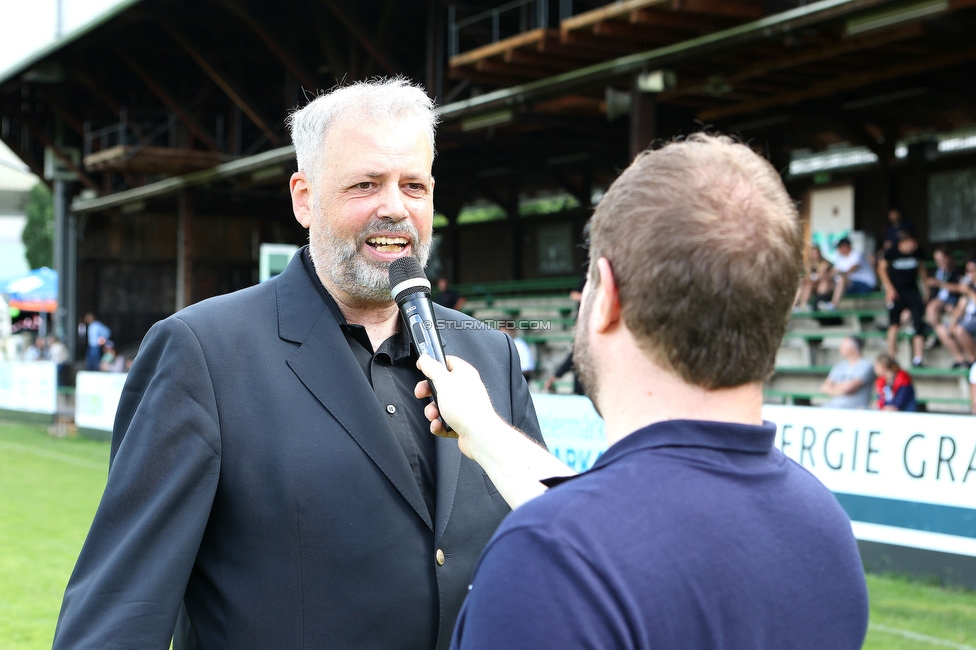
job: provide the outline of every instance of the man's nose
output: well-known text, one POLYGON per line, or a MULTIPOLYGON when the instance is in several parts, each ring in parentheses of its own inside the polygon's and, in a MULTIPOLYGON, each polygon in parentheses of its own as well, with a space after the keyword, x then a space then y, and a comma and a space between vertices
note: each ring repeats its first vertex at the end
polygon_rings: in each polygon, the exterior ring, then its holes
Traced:
POLYGON ((403 200, 403 196, 398 185, 394 184, 389 184, 384 186, 381 195, 381 203, 378 208, 377 215, 380 219, 385 219, 396 222, 405 219, 409 217, 409 213, 403 200))

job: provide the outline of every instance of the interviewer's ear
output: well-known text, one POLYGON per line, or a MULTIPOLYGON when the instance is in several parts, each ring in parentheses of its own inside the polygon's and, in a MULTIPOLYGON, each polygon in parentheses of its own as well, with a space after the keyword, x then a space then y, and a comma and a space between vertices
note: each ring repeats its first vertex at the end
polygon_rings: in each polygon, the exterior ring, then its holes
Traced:
POLYGON ((616 324, 620 319, 620 309, 618 289, 610 262, 606 258, 602 257, 596 261, 600 280, 598 284, 592 287, 593 293, 593 304, 590 314, 591 326, 599 332, 605 332, 616 324))

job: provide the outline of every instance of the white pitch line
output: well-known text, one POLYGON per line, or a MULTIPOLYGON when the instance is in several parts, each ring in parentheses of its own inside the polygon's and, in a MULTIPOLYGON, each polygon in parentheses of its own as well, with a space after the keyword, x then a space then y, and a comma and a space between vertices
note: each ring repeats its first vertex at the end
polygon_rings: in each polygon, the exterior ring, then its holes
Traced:
POLYGON ((925 642, 934 645, 951 648, 958 650, 976 650, 976 647, 941 639, 910 631, 873 623, 869 623, 869 628, 880 631, 901 636, 913 640, 925 642))
POLYGON ((106 464, 102 464, 77 458, 56 452, 38 449, 23 445, 0 441, 0 449, 6 449, 12 451, 30 454, 60 461, 95 470, 107 470, 106 464))

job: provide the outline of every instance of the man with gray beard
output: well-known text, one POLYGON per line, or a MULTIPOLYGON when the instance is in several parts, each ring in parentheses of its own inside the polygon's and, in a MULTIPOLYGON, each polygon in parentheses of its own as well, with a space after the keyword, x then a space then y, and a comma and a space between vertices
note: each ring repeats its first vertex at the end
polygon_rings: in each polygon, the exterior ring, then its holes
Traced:
MULTIPOLYGON (((315 99, 289 118, 299 166, 289 185, 295 217, 309 232, 309 246, 300 250, 282 273, 264 284, 196 304, 153 326, 130 371, 118 409, 107 488, 66 591, 54 648, 140 648, 163 647, 216 649, 319 648, 446 648, 478 555, 509 508, 480 467, 463 457, 453 441, 430 437, 422 403, 413 398, 414 385, 423 378, 389 290, 388 267, 393 260, 410 254, 425 265, 431 249, 435 113, 427 94, 399 78, 345 86, 315 99)), ((514 345, 507 336, 439 305, 435 310, 446 350, 480 369, 495 407, 506 421, 542 441, 514 345)))

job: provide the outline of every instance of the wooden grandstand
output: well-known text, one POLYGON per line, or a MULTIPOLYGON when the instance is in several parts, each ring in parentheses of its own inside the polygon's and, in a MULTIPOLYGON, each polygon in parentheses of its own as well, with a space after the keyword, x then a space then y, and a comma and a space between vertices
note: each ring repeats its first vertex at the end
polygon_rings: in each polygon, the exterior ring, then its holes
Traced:
MULTIPOLYGON (((839 360, 838 344, 844 337, 854 335, 865 341, 864 356, 870 360, 886 349, 887 314, 882 293, 845 298, 837 310, 796 312, 792 317, 777 356, 775 374, 766 382, 764 393, 768 403, 822 406, 830 398, 819 390, 832 365, 839 360)), ((534 390, 541 390, 542 383, 561 362, 572 347, 577 304, 568 297, 569 290, 575 288, 578 278, 567 277, 557 281, 536 281, 471 284, 454 287, 468 299, 463 310, 493 327, 501 321, 515 321, 519 334, 533 349, 538 369, 531 385, 534 390)), ((899 333, 898 362, 912 375, 920 408, 928 412, 970 413, 968 369, 952 369, 951 358, 945 350, 936 347, 925 350, 926 367, 911 368, 910 349, 912 332, 903 330, 899 333)), ((567 375, 555 384, 558 392, 572 392, 572 379, 567 375)))

